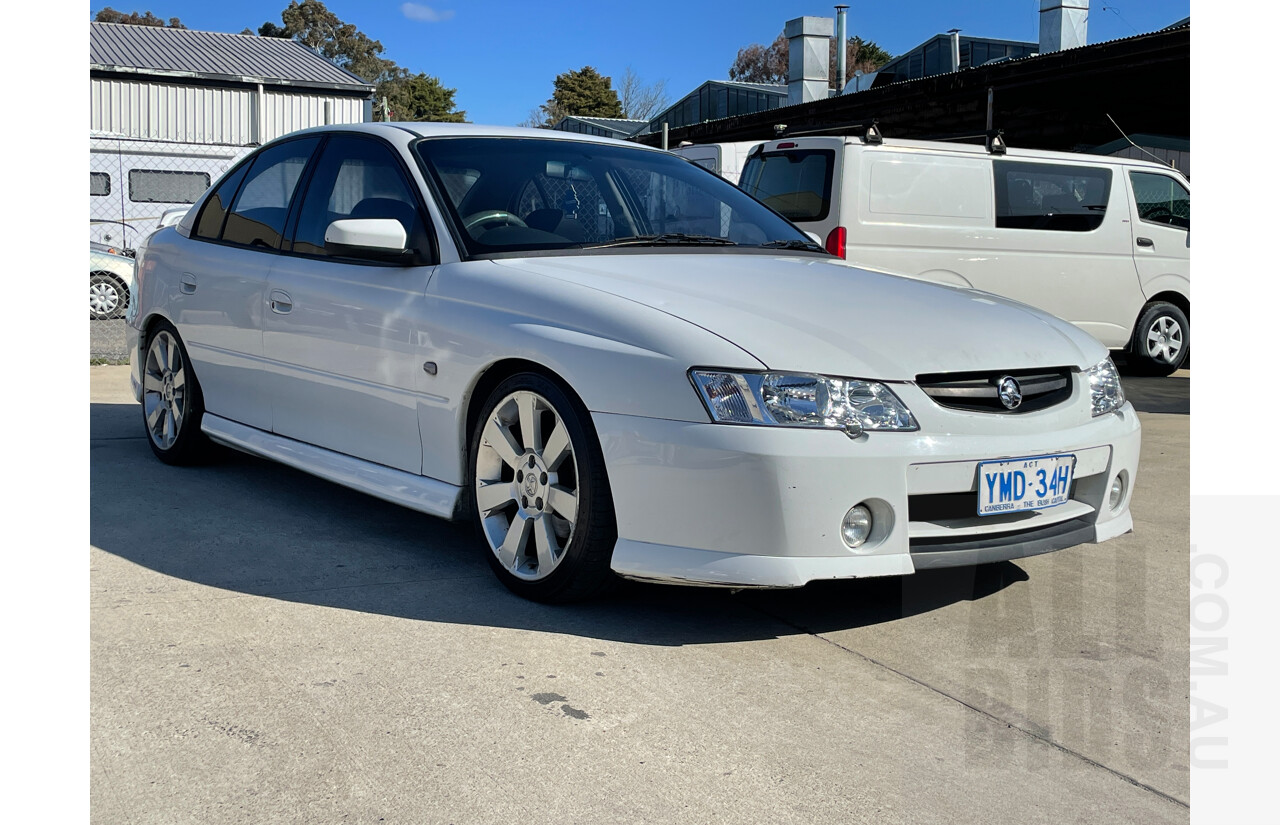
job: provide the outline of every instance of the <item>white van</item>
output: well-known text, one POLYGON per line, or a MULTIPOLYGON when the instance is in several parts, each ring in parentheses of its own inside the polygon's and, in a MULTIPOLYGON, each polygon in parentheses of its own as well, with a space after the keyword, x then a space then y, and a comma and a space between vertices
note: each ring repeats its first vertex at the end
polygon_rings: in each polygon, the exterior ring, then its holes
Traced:
POLYGON ((1124 350, 1138 369, 1165 375, 1185 364, 1189 350, 1189 181, 1175 170, 1152 162, 1082 154, 1009 149, 992 153, 985 146, 871 138, 816 136, 767 141, 746 160, 739 186, 824 241, 828 251, 868 268, 995 293, 1035 306, 1076 324, 1114 350, 1124 350))
POLYGON ((737 184, 744 164, 750 152, 764 142, 761 141, 737 142, 681 145, 672 151, 720 175, 731 183, 737 184))
POLYGON ((166 211, 189 206, 232 165, 255 147, 143 140, 107 133, 90 131, 90 242, 132 250, 141 238, 157 227, 166 211))

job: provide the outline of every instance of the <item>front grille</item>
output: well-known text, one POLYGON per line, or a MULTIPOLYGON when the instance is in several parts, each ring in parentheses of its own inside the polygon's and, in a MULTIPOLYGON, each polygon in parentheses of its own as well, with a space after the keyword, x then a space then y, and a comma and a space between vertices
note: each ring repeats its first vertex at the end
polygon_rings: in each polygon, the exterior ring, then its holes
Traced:
POLYGON ((916 383, 933 401, 941 406, 959 410, 1005 414, 1021 414, 1045 409, 1067 400, 1072 393, 1072 374, 1069 367, 1033 370, 993 371, 924 374, 916 376, 916 383), (1006 377, 1013 377, 1021 387, 1022 403, 1014 409, 1008 409, 999 397, 999 384, 1006 377))

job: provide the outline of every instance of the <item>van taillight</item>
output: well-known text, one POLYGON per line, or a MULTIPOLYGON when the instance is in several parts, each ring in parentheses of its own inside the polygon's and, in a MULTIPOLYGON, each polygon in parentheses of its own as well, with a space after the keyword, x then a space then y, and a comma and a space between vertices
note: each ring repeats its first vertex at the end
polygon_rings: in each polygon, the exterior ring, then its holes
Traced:
POLYGON ((828 235, 825 242, 825 247, 828 252, 841 258, 845 258, 846 246, 846 229, 842 226, 836 226, 828 235))
POLYGON ((796 148, 797 144, 793 142, 785 142, 777 144, 776 149, 780 150, 787 149, 796 148))

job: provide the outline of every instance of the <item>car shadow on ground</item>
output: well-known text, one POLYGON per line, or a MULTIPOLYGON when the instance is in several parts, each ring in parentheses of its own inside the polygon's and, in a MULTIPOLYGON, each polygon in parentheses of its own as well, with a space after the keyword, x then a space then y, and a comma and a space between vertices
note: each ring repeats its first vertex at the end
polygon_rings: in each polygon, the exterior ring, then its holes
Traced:
MULTIPOLYGON (((1013 563, 919 573, 904 577, 818 582, 799 590, 739 591, 620 582, 614 590, 591 603, 555 606, 532 603, 508 592, 491 573, 469 525, 446 522, 393 505, 274 463, 226 450, 205 466, 175 469, 154 459, 142 435, 139 407, 131 404, 91 404, 90 541, 95 547, 178 581, 147 580, 146 594, 184 590, 186 582, 256 596, 416 620, 526 629, 642 644, 675 645, 739 641, 870 626, 924 613, 961 601, 983 599, 1028 576, 1013 563)), ((112 605, 112 575, 98 571, 94 590, 98 607, 112 605)), ((120 596, 136 603, 142 585, 133 581, 120 596)))
POLYGON ((1127 398, 1139 412, 1190 415, 1190 376, 1188 371, 1180 371, 1168 377, 1147 377, 1128 374, 1121 367, 1121 381, 1127 398))

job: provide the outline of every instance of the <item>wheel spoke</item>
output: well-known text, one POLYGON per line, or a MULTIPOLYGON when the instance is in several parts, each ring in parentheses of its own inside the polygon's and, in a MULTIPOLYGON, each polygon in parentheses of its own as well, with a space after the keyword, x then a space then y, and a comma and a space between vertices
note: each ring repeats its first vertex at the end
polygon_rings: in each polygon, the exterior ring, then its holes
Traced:
POLYGON ((170 415, 172 419, 172 428, 175 439, 181 427, 184 416, 184 411, 182 405, 176 400, 170 404, 170 415))
POLYGON ((563 461, 570 453, 570 446, 565 426, 562 421, 557 419, 555 427, 547 439, 543 452, 543 458, 548 471, 555 471, 563 461))
POLYGON ((517 442, 507 426, 496 417, 492 416, 485 428, 483 443, 493 448, 503 462, 514 469, 519 462, 519 457, 523 451, 522 446, 517 442))
POLYGON ((476 496, 477 506, 482 516, 487 515, 497 509, 515 500, 514 484, 498 481, 478 487, 476 496))
POLYGON ((163 402, 158 402, 147 416, 147 424, 150 431, 159 437, 161 431, 160 426, 160 422, 165 408, 163 402))
POLYGON ((527 543, 530 521, 523 513, 517 511, 513 516, 503 543, 498 549, 498 558, 504 567, 513 570, 517 567, 527 543))
POLYGON ((576 519, 578 501, 576 493, 561 486, 556 485, 549 488, 547 500, 547 509, 551 510, 572 524, 576 519))
POLYGON ((163 384, 159 376, 148 372, 144 374, 144 389, 148 392, 153 392, 157 393, 161 392, 163 388, 163 384))
POLYGON ((526 392, 517 396, 518 415, 523 441, 524 448, 538 452, 542 451, 543 441, 540 415, 536 405, 536 399, 534 395, 526 392))
POLYGON ((185 371, 180 364, 173 374, 173 380, 172 384, 175 391, 181 389, 185 383, 185 371))
POLYGON ((560 549, 553 532, 550 519, 543 517, 534 520, 533 528, 538 564, 538 573, 544 575, 555 567, 557 556, 560 549))

